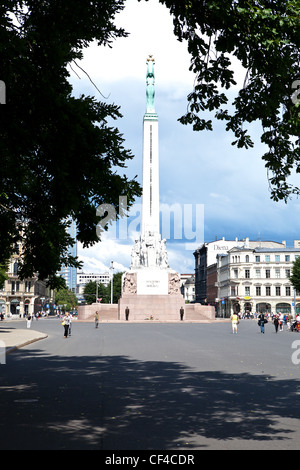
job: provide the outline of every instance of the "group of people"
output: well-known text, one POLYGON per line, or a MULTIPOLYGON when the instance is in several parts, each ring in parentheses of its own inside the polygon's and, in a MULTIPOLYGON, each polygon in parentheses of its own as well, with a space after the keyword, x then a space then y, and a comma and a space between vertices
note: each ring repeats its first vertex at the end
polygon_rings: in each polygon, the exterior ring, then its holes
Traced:
MULTIPOLYGON (((275 328, 275 332, 278 333, 278 331, 283 331, 283 326, 286 325, 287 331, 291 330, 292 315, 288 314, 286 315, 280 312, 271 316, 272 322, 275 328)), ((257 317, 258 321, 258 325, 260 328, 261 334, 265 334, 265 326, 269 321, 269 316, 260 311, 257 317)), ((232 330, 233 334, 237 334, 237 329, 240 319, 239 315, 235 312, 231 317, 232 326, 232 330)), ((300 331, 300 314, 296 318, 298 331, 300 331)))

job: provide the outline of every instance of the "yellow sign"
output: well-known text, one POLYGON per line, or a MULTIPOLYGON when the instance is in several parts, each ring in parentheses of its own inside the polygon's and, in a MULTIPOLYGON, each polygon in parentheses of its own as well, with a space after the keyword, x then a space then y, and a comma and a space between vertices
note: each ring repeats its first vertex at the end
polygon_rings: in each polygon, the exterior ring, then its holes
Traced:
POLYGON ((244 300, 251 300, 251 297, 247 296, 248 297, 244 297, 244 300))

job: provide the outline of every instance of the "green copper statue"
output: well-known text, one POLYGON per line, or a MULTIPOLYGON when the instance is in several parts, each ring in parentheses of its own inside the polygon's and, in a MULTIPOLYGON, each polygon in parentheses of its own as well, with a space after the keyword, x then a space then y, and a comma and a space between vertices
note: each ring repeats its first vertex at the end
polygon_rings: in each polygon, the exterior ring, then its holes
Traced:
POLYGON ((154 69, 155 61, 152 55, 151 54, 147 60, 147 74, 146 79, 147 87, 146 91, 147 101, 147 113, 155 113, 155 103, 154 105, 155 97, 155 78, 154 69))

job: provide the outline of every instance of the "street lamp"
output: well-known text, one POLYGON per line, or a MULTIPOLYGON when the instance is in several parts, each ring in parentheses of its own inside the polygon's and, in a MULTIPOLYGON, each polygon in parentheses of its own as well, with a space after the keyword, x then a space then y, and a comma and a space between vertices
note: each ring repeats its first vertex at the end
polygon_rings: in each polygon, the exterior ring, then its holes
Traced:
POLYGON ((115 262, 111 261, 110 269, 111 271, 111 304, 113 304, 113 270, 114 268, 113 263, 115 262))

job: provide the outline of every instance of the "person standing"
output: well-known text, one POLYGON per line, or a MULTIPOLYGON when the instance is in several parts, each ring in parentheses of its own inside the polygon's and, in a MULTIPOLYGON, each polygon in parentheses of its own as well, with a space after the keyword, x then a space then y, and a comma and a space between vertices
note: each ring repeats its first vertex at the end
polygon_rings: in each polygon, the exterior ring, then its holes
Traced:
POLYGON ((235 313, 231 316, 232 326, 232 330, 233 334, 237 334, 237 327, 239 323, 239 318, 237 314, 235 313))
POLYGON ((180 309, 180 320, 183 321, 184 315, 184 309, 182 306, 180 309))

